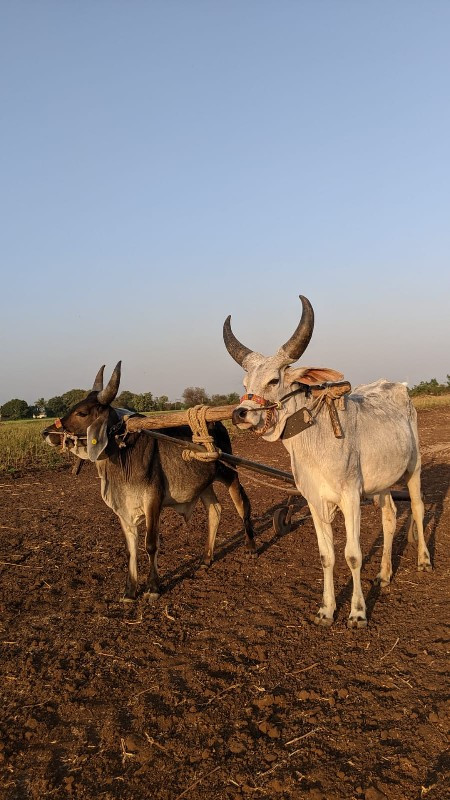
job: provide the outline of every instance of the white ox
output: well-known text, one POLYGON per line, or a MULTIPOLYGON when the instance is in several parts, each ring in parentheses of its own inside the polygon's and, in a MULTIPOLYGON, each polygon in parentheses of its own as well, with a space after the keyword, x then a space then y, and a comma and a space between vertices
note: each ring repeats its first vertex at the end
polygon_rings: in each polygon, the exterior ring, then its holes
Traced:
MULTIPOLYGON (((353 577, 353 590, 348 627, 363 627, 367 624, 365 603, 361 588, 360 505, 362 497, 377 498, 381 508, 384 539, 381 568, 376 581, 383 587, 390 582, 392 575, 391 551, 396 522, 396 509, 390 494, 390 487, 405 475, 411 499, 411 508, 418 535, 418 570, 431 571, 430 557, 424 540, 423 523, 424 506, 421 497, 420 458, 416 413, 404 385, 381 380, 360 387, 345 397, 345 410, 338 412, 343 438, 336 438, 325 403, 312 424, 301 432, 282 440, 291 457, 291 466, 297 487, 307 500, 315 526, 324 576, 323 601, 314 621, 322 625, 332 625, 336 607, 333 576, 335 557, 331 524, 338 507, 344 515, 346 534, 345 557, 353 577)), ((289 365, 298 360, 308 345, 314 327, 314 312, 307 298, 300 296, 303 308, 300 322, 292 337, 272 357, 266 357, 243 346, 232 333, 229 316, 224 325, 224 341, 229 353, 246 372, 244 383, 247 393, 233 413, 233 421, 240 429, 251 429, 268 441, 274 441, 282 437, 287 420, 303 408, 317 412, 316 399, 310 395, 309 385, 339 380, 343 375, 327 369, 303 367, 293 369, 289 365)))

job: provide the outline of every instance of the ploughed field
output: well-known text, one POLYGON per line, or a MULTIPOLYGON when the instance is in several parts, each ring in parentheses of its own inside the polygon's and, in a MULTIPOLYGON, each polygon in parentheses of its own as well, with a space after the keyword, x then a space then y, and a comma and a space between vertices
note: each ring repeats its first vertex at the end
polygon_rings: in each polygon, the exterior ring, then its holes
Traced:
MULTIPOLYGON (((345 537, 341 514, 335 520, 337 616, 333 629, 316 628, 310 621, 321 599, 322 573, 312 521, 295 516, 293 532, 276 537, 271 518, 285 497, 263 477, 241 473, 252 503, 260 554, 256 560, 247 557, 239 520, 225 491, 218 489, 224 507, 213 566, 200 568, 207 519, 200 503, 188 525, 170 510, 163 513, 160 572, 166 592, 152 606, 141 597, 133 606, 120 603, 126 572, 125 547, 118 520, 101 500, 95 468, 89 463, 75 479, 69 469, 30 471, 17 478, 0 477, 1 629, 0 796, 6 800, 61 798, 144 800, 231 800, 241 798, 307 798, 311 800, 418 800, 443 800, 449 791, 445 750, 448 717, 444 703, 448 662, 448 630, 450 414, 449 407, 419 412, 426 511, 426 537, 434 566, 433 574, 416 572, 416 548, 407 542, 408 505, 398 502, 398 521, 393 553, 394 579, 389 589, 381 592, 372 583, 379 569, 382 542, 380 513, 370 504, 362 508, 363 587, 368 604, 369 627, 362 630, 347 630, 351 584, 343 553, 345 537)), ((248 433, 233 438, 236 454, 285 469, 289 467, 284 447, 259 441, 248 433)), ((140 576, 143 581, 147 557, 140 551, 140 576)))

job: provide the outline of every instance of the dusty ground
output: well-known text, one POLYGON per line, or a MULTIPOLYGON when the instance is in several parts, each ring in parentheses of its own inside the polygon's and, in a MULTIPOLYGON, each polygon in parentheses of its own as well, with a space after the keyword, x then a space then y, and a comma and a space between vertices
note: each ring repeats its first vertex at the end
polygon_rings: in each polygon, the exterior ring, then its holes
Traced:
MULTIPOLYGON (((338 614, 333 629, 316 628, 309 620, 321 597, 321 569, 311 519, 307 519, 284 537, 274 536, 271 516, 284 497, 278 491, 243 477, 253 504, 260 551, 258 560, 247 558, 238 519, 223 491, 224 512, 213 566, 208 570, 198 569, 206 528, 201 506, 187 526, 172 512, 164 512, 160 569, 166 592, 154 606, 141 599, 131 608, 118 602, 125 579, 125 551, 117 519, 100 499, 98 479, 91 464, 75 479, 68 470, 29 473, 16 479, 3 479, 0 489, 1 577, 1 689, 0 796, 6 800, 61 798, 145 800, 273 798, 396 800, 442 800, 447 797, 445 739, 448 718, 445 706, 448 603, 449 543, 450 411, 422 411, 419 419, 424 458, 423 482, 426 499, 426 535, 435 569, 432 574, 417 573, 415 548, 406 541, 407 506, 401 502, 394 554, 394 582, 384 594, 373 587, 381 553, 380 518, 373 506, 362 507, 363 587, 368 601, 369 628, 350 632, 345 625, 349 610, 349 573, 343 557, 344 535, 341 517, 336 527, 338 614)), ((241 434, 235 441, 235 453, 288 468, 284 449, 241 434)))

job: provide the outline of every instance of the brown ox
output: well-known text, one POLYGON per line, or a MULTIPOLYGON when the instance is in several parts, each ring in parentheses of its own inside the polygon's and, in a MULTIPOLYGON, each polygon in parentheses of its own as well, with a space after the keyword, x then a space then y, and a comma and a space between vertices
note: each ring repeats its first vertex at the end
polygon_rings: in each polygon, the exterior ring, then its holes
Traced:
MULTIPOLYGON (((128 553, 128 573, 123 600, 134 600, 137 594, 138 584, 137 560, 138 524, 145 521, 145 545, 150 564, 145 590, 149 597, 154 598, 160 595, 160 583, 157 567, 159 519, 163 507, 171 507, 188 521, 200 497, 208 516, 208 536, 204 554, 204 564, 209 565, 213 559, 215 538, 221 515, 221 507, 213 488, 213 483, 218 480, 226 485, 237 511, 244 523, 247 546, 251 553, 256 552, 249 500, 234 471, 219 462, 207 463, 196 461, 186 462, 182 459, 180 447, 167 441, 156 441, 144 432, 128 434, 125 448, 119 447, 115 437, 126 412, 111 405, 117 394, 120 380, 120 365, 119 361, 107 386, 103 388, 103 366, 97 375, 92 390, 85 399, 78 403, 62 418, 43 431, 44 438, 52 446, 59 446, 63 437, 67 446, 81 458, 94 461, 101 481, 101 494, 104 501, 118 516, 125 536, 128 553)), ((208 426, 215 443, 224 452, 231 453, 230 439, 223 423, 215 423, 208 426)), ((192 436, 190 429, 184 426, 161 431, 190 442, 192 436)))

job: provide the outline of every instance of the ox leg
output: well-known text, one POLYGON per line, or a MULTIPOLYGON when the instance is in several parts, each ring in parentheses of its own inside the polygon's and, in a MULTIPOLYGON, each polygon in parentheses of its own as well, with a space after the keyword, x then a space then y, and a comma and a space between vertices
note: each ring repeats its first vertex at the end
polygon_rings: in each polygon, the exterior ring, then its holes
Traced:
POLYGON ((237 474, 228 488, 230 496, 239 515, 244 524, 246 544, 248 550, 251 555, 257 555, 257 550, 254 535, 254 531, 251 519, 251 509, 250 502, 246 493, 239 480, 237 474))
POLYGON ((333 574, 335 559, 332 525, 323 521, 315 508, 310 503, 309 505, 316 532, 319 550, 323 571, 323 597, 322 604, 317 614, 314 618, 314 623, 318 625, 327 626, 332 626, 336 607, 333 574))
POLYGON ((423 523, 424 513, 424 506, 421 494, 421 485, 420 468, 414 471, 407 480, 407 484, 411 500, 411 512, 417 530, 418 558, 418 571, 432 571, 432 567, 429 552, 426 546, 424 535, 423 523))
POLYGON ((360 574, 362 562, 362 556, 360 544, 360 496, 357 492, 342 497, 341 509, 344 515, 346 534, 346 538, 345 557, 352 574, 353 588, 350 613, 347 625, 351 628, 359 628, 367 626, 366 611, 366 606, 362 591, 360 574))
POLYGON ((130 602, 136 599, 138 580, 137 557, 138 530, 136 525, 127 521, 120 517, 121 526, 125 536, 128 558, 128 571, 123 599, 124 602, 130 602))
POLYGON ((392 499, 390 492, 384 492, 379 494, 379 504, 381 508, 383 533, 383 551, 380 571, 375 580, 375 584, 384 587, 390 584, 392 576, 392 547, 393 539, 396 527, 396 507, 392 499))
POLYGON ((161 500, 157 497, 153 497, 150 501, 145 510, 146 526, 145 547, 149 560, 149 570, 144 593, 148 600, 155 600, 161 595, 157 561, 159 545, 159 520, 161 509, 161 500))
POLYGON ((203 562, 203 566, 210 566, 213 560, 215 540, 221 516, 221 506, 213 489, 210 485, 200 496, 208 516, 208 536, 204 552, 203 562))

